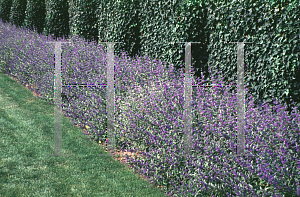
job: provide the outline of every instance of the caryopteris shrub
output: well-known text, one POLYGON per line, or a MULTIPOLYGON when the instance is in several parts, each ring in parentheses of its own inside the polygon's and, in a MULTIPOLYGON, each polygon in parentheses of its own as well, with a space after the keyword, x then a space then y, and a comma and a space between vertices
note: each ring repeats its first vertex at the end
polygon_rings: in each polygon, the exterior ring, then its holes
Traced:
MULTIPOLYGON (((237 139, 236 133, 237 123, 236 94, 229 94, 227 88, 218 89, 214 87, 212 93, 202 86, 192 93, 192 133, 193 139, 192 154, 186 158, 182 155, 184 123, 183 119, 184 107, 184 73, 181 69, 181 76, 175 75, 172 66, 168 69, 160 62, 150 60, 145 57, 132 60, 123 53, 114 57, 115 75, 115 114, 116 146, 123 150, 138 150, 143 153, 143 159, 130 159, 136 170, 149 177, 153 177, 152 181, 159 185, 163 185, 166 193, 181 196, 256 196, 293 196, 300 195, 300 181, 299 111, 295 109, 292 117, 287 116, 282 106, 278 105, 273 109, 277 112, 272 114, 268 105, 255 109, 252 101, 245 101, 245 126, 244 130, 245 140, 245 155, 241 157, 235 156, 237 139)), ((23 84, 33 84, 39 94, 53 104, 53 90, 54 62, 53 55, 54 45, 46 43, 46 38, 8 25, 4 26, 1 22, 0 54, 2 59, 1 67, 7 74, 16 76, 23 84)), ((81 88, 77 87, 63 87, 64 98, 62 104, 64 113, 71 117, 74 124, 88 125, 88 131, 94 139, 102 141, 106 140, 106 89, 98 87, 81 88)), ((63 83, 89 84, 106 82, 106 56, 104 48, 88 45, 81 40, 73 40, 73 45, 62 44, 62 79, 63 83)), ((217 79, 213 79, 214 84, 221 84, 225 84, 217 79)), ((198 86, 204 82, 196 79, 198 86)))

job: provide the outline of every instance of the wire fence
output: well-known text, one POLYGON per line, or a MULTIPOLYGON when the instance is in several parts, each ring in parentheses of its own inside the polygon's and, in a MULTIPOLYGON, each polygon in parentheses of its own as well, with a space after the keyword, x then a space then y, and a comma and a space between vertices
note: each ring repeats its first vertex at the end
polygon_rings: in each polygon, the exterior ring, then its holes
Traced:
MULTIPOLYGON (((106 106, 107 116, 107 146, 108 150, 106 155, 112 155, 115 150, 115 116, 114 112, 115 98, 114 66, 114 42, 105 42, 107 45, 107 84, 104 85, 100 84, 89 85, 91 84, 73 85, 74 86, 103 86, 107 87, 107 102, 106 106)), ((185 42, 185 63, 184 96, 184 152, 185 156, 191 155, 192 141, 192 123, 191 119, 192 103, 192 87, 203 86, 231 86, 223 84, 199 85, 192 85, 191 68, 191 43, 195 42, 185 42)), ((62 42, 56 41, 47 43, 55 43, 55 54, 59 54, 55 58, 55 69, 54 92, 54 103, 55 107, 54 118, 54 154, 47 156, 70 156, 62 154, 62 129, 61 118, 62 114, 61 101, 61 86, 72 85, 72 84, 61 84, 61 43, 72 43, 70 42, 62 42)), ((237 135, 238 139, 237 148, 237 157, 244 154, 245 139, 244 136, 244 119, 245 115, 244 98, 245 98, 244 91, 244 42, 238 42, 237 59, 238 57, 237 82, 238 91, 237 94, 237 108, 238 112, 237 117, 237 135)), ((174 42, 178 44, 183 42, 174 42)), ((99 156, 104 156, 103 154, 99 156)))

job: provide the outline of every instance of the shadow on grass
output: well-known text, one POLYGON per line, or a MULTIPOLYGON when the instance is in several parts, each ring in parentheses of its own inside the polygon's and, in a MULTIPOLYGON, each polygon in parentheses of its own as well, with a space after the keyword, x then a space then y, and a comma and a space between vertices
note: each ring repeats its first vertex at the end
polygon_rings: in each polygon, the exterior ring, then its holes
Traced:
POLYGON ((53 154, 54 138, 54 107, 42 100, 35 97, 35 94, 12 78, 0 72, 0 130, 1 136, 0 147, 0 196, 165 196, 162 190, 157 186, 152 185, 144 178, 133 171, 128 165, 124 165, 122 158, 116 158, 108 154, 107 155, 103 144, 98 144, 82 134, 83 130, 78 125, 74 126, 68 117, 62 116, 62 154, 69 154, 72 156, 45 156, 45 154, 53 154))

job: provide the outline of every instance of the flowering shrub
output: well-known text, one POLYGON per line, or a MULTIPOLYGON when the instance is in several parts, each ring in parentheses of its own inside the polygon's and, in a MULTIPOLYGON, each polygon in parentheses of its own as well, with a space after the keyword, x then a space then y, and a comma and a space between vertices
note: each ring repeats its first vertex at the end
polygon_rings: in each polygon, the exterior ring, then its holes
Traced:
MULTIPOLYGON (((143 57, 132 60, 123 52, 120 57, 115 55, 115 112, 116 146, 122 149, 137 149, 143 152, 143 159, 129 159, 136 169, 148 177, 153 176, 152 181, 159 185, 163 185, 167 193, 184 196, 223 195, 251 196, 282 195, 300 195, 299 174, 300 170, 299 139, 300 132, 299 125, 300 119, 298 110, 294 109, 294 114, 290 117, 286 116, 285 108, 279 105, 273 107, 274 114, 268 105, 264 105, 254 110, 250 95, 245 103, 245 155, 241 157, 236 157, 236 95, 230 95, 227 89, 218 90, 214 87, 213 94, 198 87, 197 92, 193 92, 192 126, 192 154, 185 158, 181 153, 183 152, 184 74, 182 69, 179 76, 175 75, 172 65, 168 68, 160 62, 143 57)), ((0 40, 1 70, 10 75, 15 75, 22 84, 31 84, 42 98, 53 104, 54 91, 53 70, 53 49, 46 42, 46 38, 38 35, 1 24, 2 28, 0 40)), ((64 113, 69 116, 74 124, 85 125, 92 137, 98 141, 105 141, 106 135, 106 104, 107 96, 105 87, 93 87, 86 89, 75 87, 65 87, 61 89, 68 100, 62 103, 64 113)), ((107 57, 103 48, 88 45, 81 40, 73 39, 73 46, 62 45, 62 80, 67 83, 84 83, 103 82, 106 78, 107 57)), ((201 84, 200 79, 195 79, 193 84, 201 84)), ((219 79, 212 79, 220 83, 219 79)))

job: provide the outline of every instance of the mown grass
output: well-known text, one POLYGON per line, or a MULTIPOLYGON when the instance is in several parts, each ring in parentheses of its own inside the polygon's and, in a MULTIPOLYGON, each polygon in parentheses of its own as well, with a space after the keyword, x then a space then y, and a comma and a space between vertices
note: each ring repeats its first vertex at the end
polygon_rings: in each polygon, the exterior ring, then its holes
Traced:
POLYGON ((0 196, 127 196, 165 196, 162 190, 157 186, 153 185, 144 178, 140 176, 128 166, 123 164, 116 158, 108 154, 108 156, 99 156, 99 154, 106 154, 104 147, 91 140, 89 137, 82 134, 82 129, 73 125, 69 118, 63 115, 62 120, 62 154, 71 154, 71 156, 44 156, 47 154, 53 154, 54 138, 54 107, 42 100, 37 98, 32 92, 6 74, 0 72, 0 132, 1 136, 0 147, 0 196))

